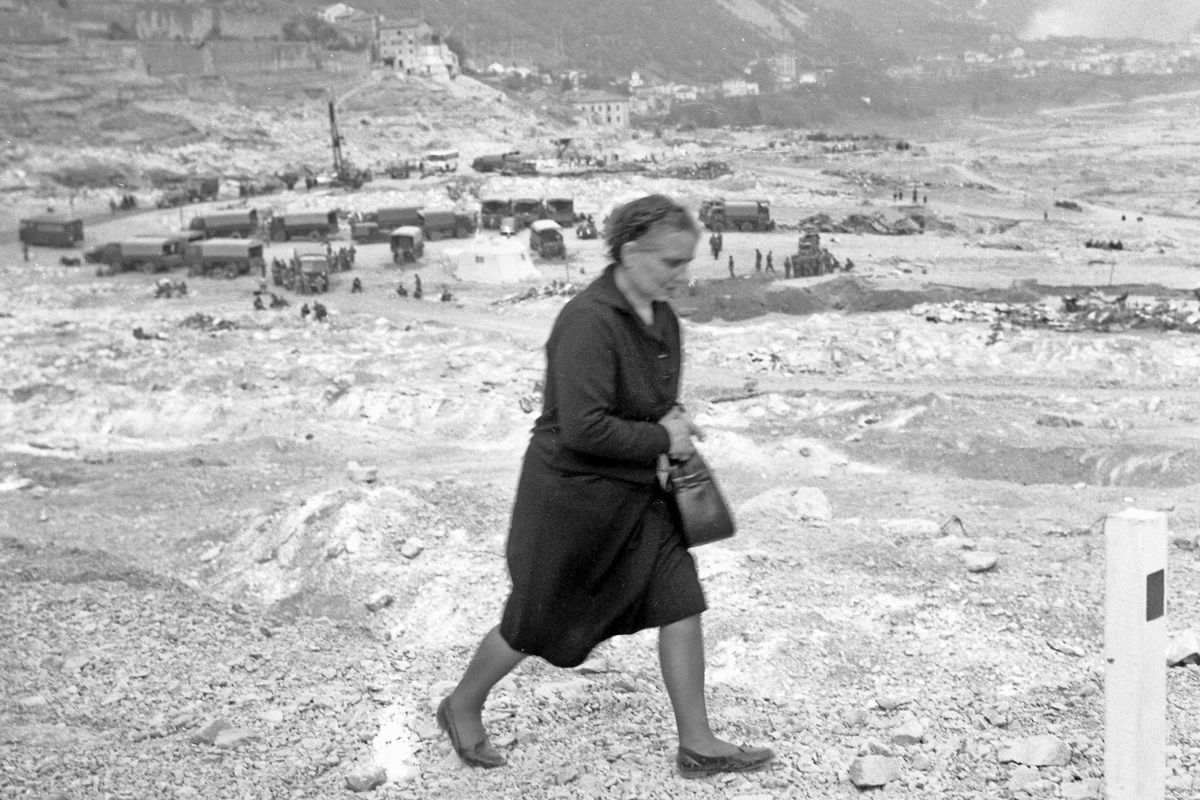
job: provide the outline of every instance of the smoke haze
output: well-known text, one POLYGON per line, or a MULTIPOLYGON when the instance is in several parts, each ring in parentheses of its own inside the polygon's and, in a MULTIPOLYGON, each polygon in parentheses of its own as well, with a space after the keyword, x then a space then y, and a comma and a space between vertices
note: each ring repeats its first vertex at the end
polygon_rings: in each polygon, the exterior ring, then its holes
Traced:
POLYGON ((1023 33, 1024 38, 1036 39, 1051 36, 1084 36, 1098 38, 1112 38, 1133 37, 1162 40, 1186 39, 1195 28, 1200 17, 1200 0, 1051 0, 1043 10, 1035 13, 1023 33))

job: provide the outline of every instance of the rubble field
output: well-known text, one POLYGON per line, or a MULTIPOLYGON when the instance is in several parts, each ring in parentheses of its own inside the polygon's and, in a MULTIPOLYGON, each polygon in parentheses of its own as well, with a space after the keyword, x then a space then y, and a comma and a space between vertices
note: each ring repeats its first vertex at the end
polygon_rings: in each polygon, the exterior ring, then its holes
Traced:
MULTIPOLYGON (((538 279, 488 284, 457 280, 451 254, 469 241, 430 241, 422 261, 397 267, 384 243, 359 246, 353 270, 332 275, 329 294, 300 296, 269 285, 288 305, 255 312, 261 277, 189 278, 187 295, 155 299, 155 274, 98 275, 40 247, 25 262, 12 235, 0 244, 0 683, 0 778, 10 798, 379 798, 856 798, 1101 798, 1103 781, 1105 517, 1130 507, 1164 512, 1170 525, 1166 612, 1169 637, 1185 651, 1200 626, 1200 443, 1195 396, 1200 373, 1198 224, 1156 174, 1192 153, 1181 144, 1134 157, 1124 145, 1191 123, 1188 103, 1162 97, 1149 115, 1095 108, 1063 128, 1060 111, 1021 121, 971 119, 913 139, 917 152, 823 153, 766 130, 700 132, 664 141, 605 139, 595 145, 633 157, 656 151, 675 173, 456 177, 372 181, 356 192, 326 186, 247 199, 225 194, 206 206, 109 214, 105 190, 79 191, 70 202, 87 218, 88 245, 180 226, 200 208, 244 207, 368 209, 407 201, 470 208, 481 196, 569 196, 597 214, 644 192, 666 191, 694 207, 708 196, 771 199, 776 231, 730 234, 718 259, 702 244, 678 299, 686 345, 683 399, 707 434, 701 445, 737 515, 738 536, 695 552, 710 609, 705 615, 710 713, 721 736, 775 747, 779 757, 767 772, 683 782, 674 773, 675 739, 651 632, 606 642, 576 671, 528 661, 498 687, 484 718, 509 767, 485 772, 462 767, 432 714, 499 613, 507 591, 503 547, 524 441, 540 406, 544 341, 558 309, 605 265, 602 241, 568 238, 566 261, 534 261, 538 279), (781 263, 816 215, 828 222, 820 244, 853 270, 785 280, 781 263), (916 214, 892 192, 919 183, 924 232, 893 224, 916 214), (1105 193, 1112 174, 1137 172, 1139 192, 1105 193), (687 164, 722 161, 730 172, 697 181, 687 164), (1109 174, 1081 175, 1090 147, 1106 156, 1109 174), (754 271, 754 250, 774 255, 775 273, 754 271), (1088 239, 1122 240, 1120 253, 1083 247, 1088 239), (320 323, 299 309, 320 301, 330 314, 320 323), (426 298, 398 297, 421 276, 426 298)), ((317 112, 161 97, 150 104, 162 121, 189 120, 197 136, 147 148, 136 169, 209 166, 221 157, 250 172, 275 160, 313 160, 324 145, 317 112)), ((464 83, 408 121, 372 122, 362 93, 345 112, 348 139, 418 145, 444 137, 470 158, 520 136, 572 132, 464 83)), ((1168 798, 1200 797, 1200 656, 1166 669, 1168 798)), ((68 199, 45 175, 75 149, 27 143, 5 170, 7 215, 68 199)), ((123 150, 97 141, 83 155, 115 164, 123 150)), ((289 257, 292 244, 269 242, 266 259, 289 257)))

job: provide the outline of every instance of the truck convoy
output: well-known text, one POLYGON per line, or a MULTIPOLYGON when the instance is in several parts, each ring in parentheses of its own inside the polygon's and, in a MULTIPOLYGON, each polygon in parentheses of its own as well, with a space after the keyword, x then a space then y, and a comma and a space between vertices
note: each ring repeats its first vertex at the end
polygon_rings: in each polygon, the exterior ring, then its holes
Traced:
POLYGON ((769 201, 763 200, 737 201, 726 201, 722 197, 702 202, 698 215, 699 220, 707 229, 715 231, 774 231, 775 223, 771 218, 769 201))

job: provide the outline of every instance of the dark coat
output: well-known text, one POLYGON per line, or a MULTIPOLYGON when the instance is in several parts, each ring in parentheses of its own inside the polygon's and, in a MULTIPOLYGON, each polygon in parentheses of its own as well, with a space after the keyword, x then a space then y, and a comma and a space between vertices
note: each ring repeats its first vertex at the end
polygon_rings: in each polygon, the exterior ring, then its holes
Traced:
POLYGON ((508 567, 514 585, 501 622, 501 634, 510 646, 564 667, 580 663, 596 644, 611 636, 663 625, 700 613, 706 607, 691 557, 686 551, 655 475, 657 456, 669 450, 669 434, 657 421, 676 403, 680 377, 681 353, 678 319, 667 303, 654 302, 655 324, 646 326, 616 287, 613 265, 563 308, 548 339, 543 412, 536 422, 523 464, 507 546, 508 567))

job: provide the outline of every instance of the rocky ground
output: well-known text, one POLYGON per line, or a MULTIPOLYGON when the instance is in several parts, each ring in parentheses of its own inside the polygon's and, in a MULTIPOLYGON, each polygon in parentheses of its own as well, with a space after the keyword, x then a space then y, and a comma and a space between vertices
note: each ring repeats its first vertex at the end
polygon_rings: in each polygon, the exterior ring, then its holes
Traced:
MULTIPOLYGON (((1081 176, 1068 188, 1083 210, 1057 208, 1045 175, 1073 175, 1083 147, 1094 144, 1130 182, 1143 171, 1121 159, 1134 124, 1122 111, 1093 110, 1096 127, 986 121, 922 142, 922 153, 826 154, 814 147, 767 148, 770 132, 715 132, 685 150, 723 156, 735 172, 712 183, 642 177, 473 179, 477 193, 570 193, 599 212, 621 198, 660 189, 694 204, 709 194, 772 197, 779 218, 909 213, 888 199, 894 186, 920 183, 938 227, 921 236, 825 235, 828 248, 858 265, 851 274, 786 281, 752 272, 753 251, 790 253, 796 231, 726 236, 739 276, 702 250, 694 265, 696 291, 678 297, 688 350, 684 398, 708 433, 703 447, 738 515, 738 537, 696 551, 706 592, 710 709, 722 736, 775 747, 780 757, 767 773, 685 782, 674 776, 672 728, 650 633, 607 642, 577 671, 528 662, 500 686, 484 718, 511 767, 485 773, 462 768, 433 721, 433 709, 497 615, 506 592, 503 540, 524 439, 540 402, 541 348, 563 294, 522 298, 530 285, 464 284, 443 266, 452 242, 431 243, 425 262, 398 271, 378 244, 359 250, 363 295, 348 294, 349 274, 335 276, 325 324, 299 317, 300 296, 282 311, 251 311, 257 279, 191 280, 188 297, 155 301, 150 275, 96 276, 38 248, 27 265, 9 238, 0 274, 0 602, 0 774, 10 797, 335 797, 385 778, 370 794, 388 798, 559 797, 855 797, 877 783, 883 796, 919 798, 1099 797, 1103 763, 1103 518, 1128 507, 1165 511, 1171 524, 1166 613, 1171 635, 1200 627, 1195 386, 1200 373, 1200 338, 1182 331, 1032 328, 988 308, 1032 303, 1059 310, 1065 293, 1194 304, 1196 221, 1156 183, 1113 195, 1081 176), (454 293, 454 303, 402 300, 392 290, 415 274, 454 293), (1123 238, 1127 251, 1101 253, 1081 246, 1087 237, 1123 238), (1022 168, 1020 152, 1045 154, 1022 168)), ((1200 668, 1168 669, 1169 798, 1198 798, 1200 668)), ((358 194, 324 189, 263 199, 274 206, 377 206, 398 198, 445 198, 449 180, 371 183, 358 194)), ((90 218, 89 243, 179 224, 178 210, 90 218)), ((586 282, 604 263, 599 243, 569 240, 570 263, 538 263, 544 281, 586 282)), ((1190 108, 1163 100, 1151 138, 1182 130, 1190 108)), ((1178 143, 1136 157, 1164 173, 1187 149, 1178 143)), ((323 144, 315 121, 307 140, 278 152, 296 157, 323 144)), ((45 198, 32 188, 9 196, 13 211, 45 198)))

